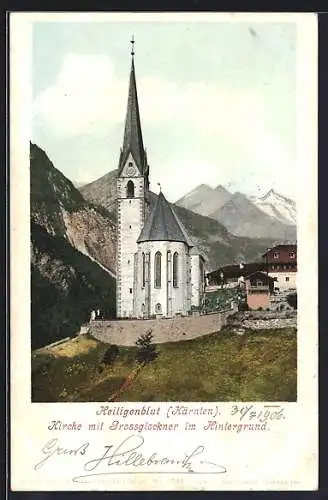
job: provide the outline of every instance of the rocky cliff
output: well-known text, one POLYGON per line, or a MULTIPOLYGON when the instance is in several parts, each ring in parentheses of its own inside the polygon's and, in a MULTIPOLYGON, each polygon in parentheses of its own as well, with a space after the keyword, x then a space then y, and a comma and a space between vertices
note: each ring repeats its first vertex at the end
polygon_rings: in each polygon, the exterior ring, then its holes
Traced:
POLYGON ((85 200, 81 194, 67 178, 54 167, 44 151, 35 145, 31 144, 30 162, 31 168, 31 221, 45 228, 48 233, 53 236, 62 236, 68 240, 74 248, 95 260, 111 272, 115 273, 116 230, 114 218, 107 210, 100 206, 96 206, 85 200))
POLYGON ((30 150, 31 213, 31 271, 32 275, 31 290, 32 312, 32 347, 38 347, 76 333, 83 322, 89 319, 91 310, 99 307, 107 317, 115 316, 115 281, 113 277, 115 268, 115 248, 116 244, 115 223, 107 210, 87 202, 69 180, 54 167, 45 153, 37 146, 31 143, 30 150))

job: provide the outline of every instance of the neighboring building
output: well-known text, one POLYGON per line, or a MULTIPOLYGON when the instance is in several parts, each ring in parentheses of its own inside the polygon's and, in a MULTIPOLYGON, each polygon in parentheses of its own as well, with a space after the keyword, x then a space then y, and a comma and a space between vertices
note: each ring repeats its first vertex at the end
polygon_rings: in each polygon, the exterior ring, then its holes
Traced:
POLYGON ((281 291, 292 289, 296 289, 297 263, 297 244, 290 244, 288 245, 279 245, 269 249, 262 257, 267 269, 269 276, 273 278, 275 282, 275 287, 281 291))
POLYGON ((117 184, 117 225, 118 229, 117 246, 117 316, 122 318, 126 317, 145 318, 152 316, 171 317, 177 314, 186 315, 191 311, 191 305, 199 306, 204 284, 204 260, 195 250, 193 242, 172 207, 161 191, 152 210, 149 201, 149 168, 143 143, 137 93, 133 50, 123 145, 119 160, 117 184))
POLYGON ((255 310, 260 308, 264 309, 268 309, 270 306, 270 296, 273 292, 274 286, 274 279, 269 276, 266 272, 258 271, 251 274, 245 278, 245 282, 247 302, 249 308, 255 310))
POLYGON ((238 265, 230 265, 224 266, 212 272, 207 275, 209 281, 209 285, 216 285, 226 287, 232 287, 237 286, 243 284, 245 280, 245 276, 249 275, 254 272, 259 271, 265 271, 265 264, 261 262, 257 262, 253 263, 242 263, 238 265))

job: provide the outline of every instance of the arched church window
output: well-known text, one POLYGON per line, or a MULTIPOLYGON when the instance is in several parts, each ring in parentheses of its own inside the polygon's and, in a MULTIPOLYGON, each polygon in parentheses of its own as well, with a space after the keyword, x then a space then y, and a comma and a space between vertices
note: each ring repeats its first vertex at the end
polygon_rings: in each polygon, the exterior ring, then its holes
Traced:
POLYGON ((177 252, 175 252, 173 256, 173 287, 178 287, 178 263, 179 257, 177 252))
POLYGON ((171 259, 171 252, 169 249, 167 252, 167 282, 170 283, 172 279, 171 259))
POLYGON ((155 312, 158 314, 162 313, 162 308, 161 303, 157 303, 155 307, 155 312))
POLYGON ((142 287, 145 287, 146 279, 146 263, 145 254, 143 251, 142 256, 142 287))
POLYGON ((134 191, 134 185, 133 181, 129 180, 127 184, 127 197, 130 198, 134 198, 135 194, 134 193, 135 189, 134 191))
POLYGON ((161 288, 161 253, 156 251, 154 263, 155 270, 154 274, 155 276, 155 282, 154 284, 156 288, 161 288))

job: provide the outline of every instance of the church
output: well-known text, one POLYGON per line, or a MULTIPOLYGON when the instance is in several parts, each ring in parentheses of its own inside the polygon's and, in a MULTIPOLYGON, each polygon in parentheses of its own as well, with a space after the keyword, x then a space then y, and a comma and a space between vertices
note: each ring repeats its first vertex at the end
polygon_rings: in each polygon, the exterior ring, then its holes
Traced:
POLYGON ((154 201, 155 195, 149 191, 149 166, 143 141, 137 93, 133 43, 132 39, 131 65, 123 144, 120 152, 117 179, 117 258, 116 281, 116 309, 118 318, 172 318, 177 315, 185 316, 200 306, 204 291, 205 262, 203 257, 198 251, 186 229, 161 190, 154 201))

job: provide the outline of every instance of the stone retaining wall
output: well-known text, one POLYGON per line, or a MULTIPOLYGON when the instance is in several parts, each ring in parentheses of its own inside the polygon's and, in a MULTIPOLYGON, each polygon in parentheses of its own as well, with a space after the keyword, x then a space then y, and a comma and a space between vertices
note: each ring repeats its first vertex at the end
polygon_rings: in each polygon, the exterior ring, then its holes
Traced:
POLYGON ((296 317, 292 318, 278 318, 265 320, 261 319, 255 320, 246 320, 241 324, 244 328, 257 329, 276 329, 290 327, 297 327, 296 317))
POLYGON ((237 309, 231 309, 223 312, 204 315, 183 317, 177 317, 170 319, 128 320, 98 321, 97 320, 90 322, 89 329, 89 333, 102 342, 126 346, 130 346, 135 345, 136 340, 150 329, 152 330, 154 344, 155 343, 175 342, 192 339, 218 331, 227 324, 227 320, 230 315, 235 313, 237 309))
POLYGON ((295 311, 278 312, 256 311, 250 312, 239 312, 231 317, 228 321, 229 325, 243 328, 256 329, 274 329, 290 327, 297 327, 297 312, 295 311))
POLYGON ((231 320, 232 321, 243 322, 241 321, 248 320, 262 319, 266 320, 270 319, 293 318, 297 318, 297 311, 292 310, 290 311, 241 311, 235 314, 231 320))

